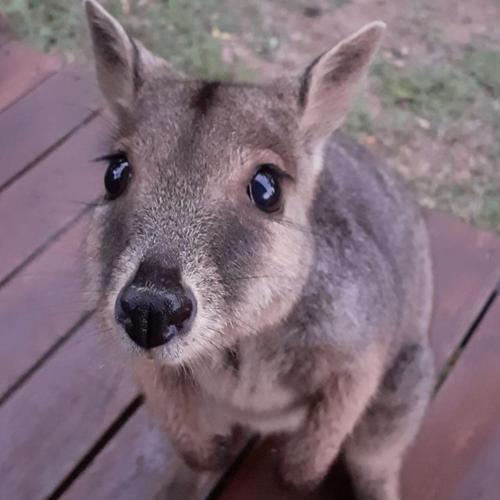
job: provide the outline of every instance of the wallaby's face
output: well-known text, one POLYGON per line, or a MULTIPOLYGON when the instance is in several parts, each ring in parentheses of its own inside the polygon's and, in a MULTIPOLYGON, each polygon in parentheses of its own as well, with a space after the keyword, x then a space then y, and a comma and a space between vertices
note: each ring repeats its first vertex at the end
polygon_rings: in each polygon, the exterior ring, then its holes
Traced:
POLYGON ((311 254, 307 215, 310 197, 296 181, 299 162, 295 149, 296 119, 282 98, 278 100, 277 91, 255 88, 225 87, 203 83, 176 83, 159 74, 158 80, 144 85, 133 110, 127 130, 114 143, 112 151, 120 154, 108 161, 108 170, 130 169, 130 178, 114 181, 120 194, 97 209, 94 232, 99 250, 96 260, 101 278, 100 291, 106 299, 106 312, 113 321, 117 313, 116 302, 123 298, 123 289, 135 284, 162 294, 178 288, 180 296, 187 292, 193 311, 184 332, 172 332, 174 337, 154 350, 155 355, 170 360, 183 360, 231 345, 240 335, 249 335, 280 320, 288 311, 296 299, 306 275, 311 254))
POLYGON ((342 120, 354 88, 375 47, 382 27, 375 24, 321 57, 299 78, 283 79, 261 87, 253 86, 176 80, 166 65, 130 39, 117 22, 93 1, 86 4, 95 55, 98 80, 116 121, 116 132, 110 148, 105 178, 106 196, 96 211, 90 238, 90 271, 101 317, 112 332, 119 334, 130 347, 172 365, 216 358, 243 336, 256 335, 284 319, 299 298, 314 255, 309 219, 317 178, 322 166, 321 145, 342 120))

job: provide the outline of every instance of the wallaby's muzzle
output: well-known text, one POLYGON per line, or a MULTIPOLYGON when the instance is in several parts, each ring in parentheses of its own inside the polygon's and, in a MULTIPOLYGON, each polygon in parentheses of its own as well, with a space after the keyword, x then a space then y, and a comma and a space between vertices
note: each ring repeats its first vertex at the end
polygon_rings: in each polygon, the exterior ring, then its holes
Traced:
POLYGON ((184 334, 190 329, 196 310, 194 297, 190 290, 181 284, 179 272, 175 269, 164 269, 159 265, 143 261, 132 281, 124 287, 117 299, 115 306, 115 317, 125 330, 134 343, 145 349, 151 349, 167 343, 177 335, 184 334))

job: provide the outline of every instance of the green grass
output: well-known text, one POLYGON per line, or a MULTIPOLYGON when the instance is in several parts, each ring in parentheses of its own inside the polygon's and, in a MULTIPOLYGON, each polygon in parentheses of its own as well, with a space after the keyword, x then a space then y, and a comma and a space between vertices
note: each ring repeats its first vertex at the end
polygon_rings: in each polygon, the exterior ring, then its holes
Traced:
POLYGON ((486 119, 488 125, 496 128, 500 126, 500 117, 495 113, 485 113, 486 109, 492 109, 492 99, 500 98, 500 53, 477 46, 469 46, 457 60, 439 60, 425 64, 410 63, 402 68, 398 67, 387 61, 381 60, 374 65, 373 71, 376 91, 382 103, 390 109, 397 108, 401 111, 428 119, 434 127, 448 126, 452 127, 464 119, 477 117, 479 113, 482 119, 486 119))
POLYGON ((147 7, 139 6, 137 1, 131 3, 131 11, 125 15, 119 6, 121 2, 115 1, 110 5, 111 12, 136 36, 155 52, 166 58, 177 68, 191 75, 209 78, 223 78, 231 76, 228 67, 222 62, 220 40, 212 35, 215 33, 238 29, 234 19, 230 16, 225 2, 220 0, 169 0, 150 3, 147 7))
POLYGON ((350 134, 356 137, 359 137, 365 135, 372 135, 374 131, 374 126, 373 119, 368 109, 362 93, 360 93, 348 115, 344 126, 345 130, 350 134))
POLYGON ((19 36, 26 38, 32 43, 45 51, 49 51, 53 49, 74 51, 77 46, 77 41, 81 23, 81 3, 68 0, 4 0, 1 9, 19 36))
POLYGON ((462 67, 483 89, 488 94, 495 98, 500 98, 500 52, 478 45, 471 45, 466 50, 462 59, 462 67))
MULTIPOLYGON (((102 2, 110 12, 118 18, 133 35, 138 37, 152 50, 168 59, 177 68, 193 76, 211 78, 234 76, 239 70, 238 66, 230 68, 223 62, 221 54, 221 43, 217 33, 225 33, 238 30, 239 24, 224 0, 162 0, 151 2, 110 0, 102 2), (124 13, 124 5, 129 6, 124 13)), ((3 0, 6 2, 2 9, 18 34, 43 50, 48 51, 55 49, 72 54, 77 53, 84 37, 83 24, 83 14, 80 1, 68 0, 3 0)))
MULTIPOLYGON (((361 99, 347 120, 346 127, 349 132, 360 138, 368 135, 377 137, 385 146, 396 166, 413 185, 424 204, 450 211, 481 226, 500 232, 500 53, 482 45, 471 45, 457 56, 423 64, 409 61, 402 68, 381 57, 374 65, 371 75, 371 86, 381 105, 383 112, 375 118, 361 99), (398 151, 405 147, 412 149, 423 147, 433 141, 450 150, 450 154, 441 159, 435 169, 421 175, 411 163, 411 158, 401 157, 398 151), (452 154, 452 149, 458 145, 463 145, 471 151, 468 175, 461 179, 465 161, 461 155, 452 154)), ((415 157, 425 156, 425 152, 416 151, 415 157)))
POLYGON ((341 7, 350 3, 352 1, 350 0, 329 0, 330 3, 335 7, 341 7))
POLYGON ((399 109, 427 119, 436 127, 460 120, 468 111, 475 100, 478 90, 476 82, 469 76, 455 66, 445 62, 425 65, 414 64, 405 68, 397 68, 387 62, 382 61, 374 66, 374 74, 377 79, 377 89, 383 104, 389 107, 398 107, 399 109))

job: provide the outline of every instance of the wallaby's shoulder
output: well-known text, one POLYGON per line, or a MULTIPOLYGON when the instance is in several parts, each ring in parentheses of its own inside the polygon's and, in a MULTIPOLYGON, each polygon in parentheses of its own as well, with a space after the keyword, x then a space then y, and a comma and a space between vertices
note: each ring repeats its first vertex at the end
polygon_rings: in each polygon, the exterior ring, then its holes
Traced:
POLYGON ((412 243, 414 229, 422 225, 422 214, 405 182, 397 172, 343 133, 338 132, 333 135, 325 148, 324 167, 318 187, 314 208, 314 220, 316 224, 325 225, 340 224, 344 226, 345 236, 350 236, 349 231, 361 231, 365 236, 376 242, 383 253, 396 255, 406 255, 401 247, 412 243), (329 212, 330 221, 324 217, 329 212))

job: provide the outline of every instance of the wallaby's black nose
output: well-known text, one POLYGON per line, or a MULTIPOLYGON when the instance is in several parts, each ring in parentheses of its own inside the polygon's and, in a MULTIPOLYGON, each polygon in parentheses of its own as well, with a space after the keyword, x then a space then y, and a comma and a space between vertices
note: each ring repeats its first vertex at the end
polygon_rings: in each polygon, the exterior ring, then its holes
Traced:
POLYGON ((178 282, 167 281, 163 280, 159 283, 152 282, 151 285, 139 283, 135 280, 123 290, 118 299, 115 307, 117 320, 121 323, 130 337, 136 344, 145 349, 150 349, 164 344, 170 341, 174 336, 187 330, 194 313, 194 296, 178 282))

